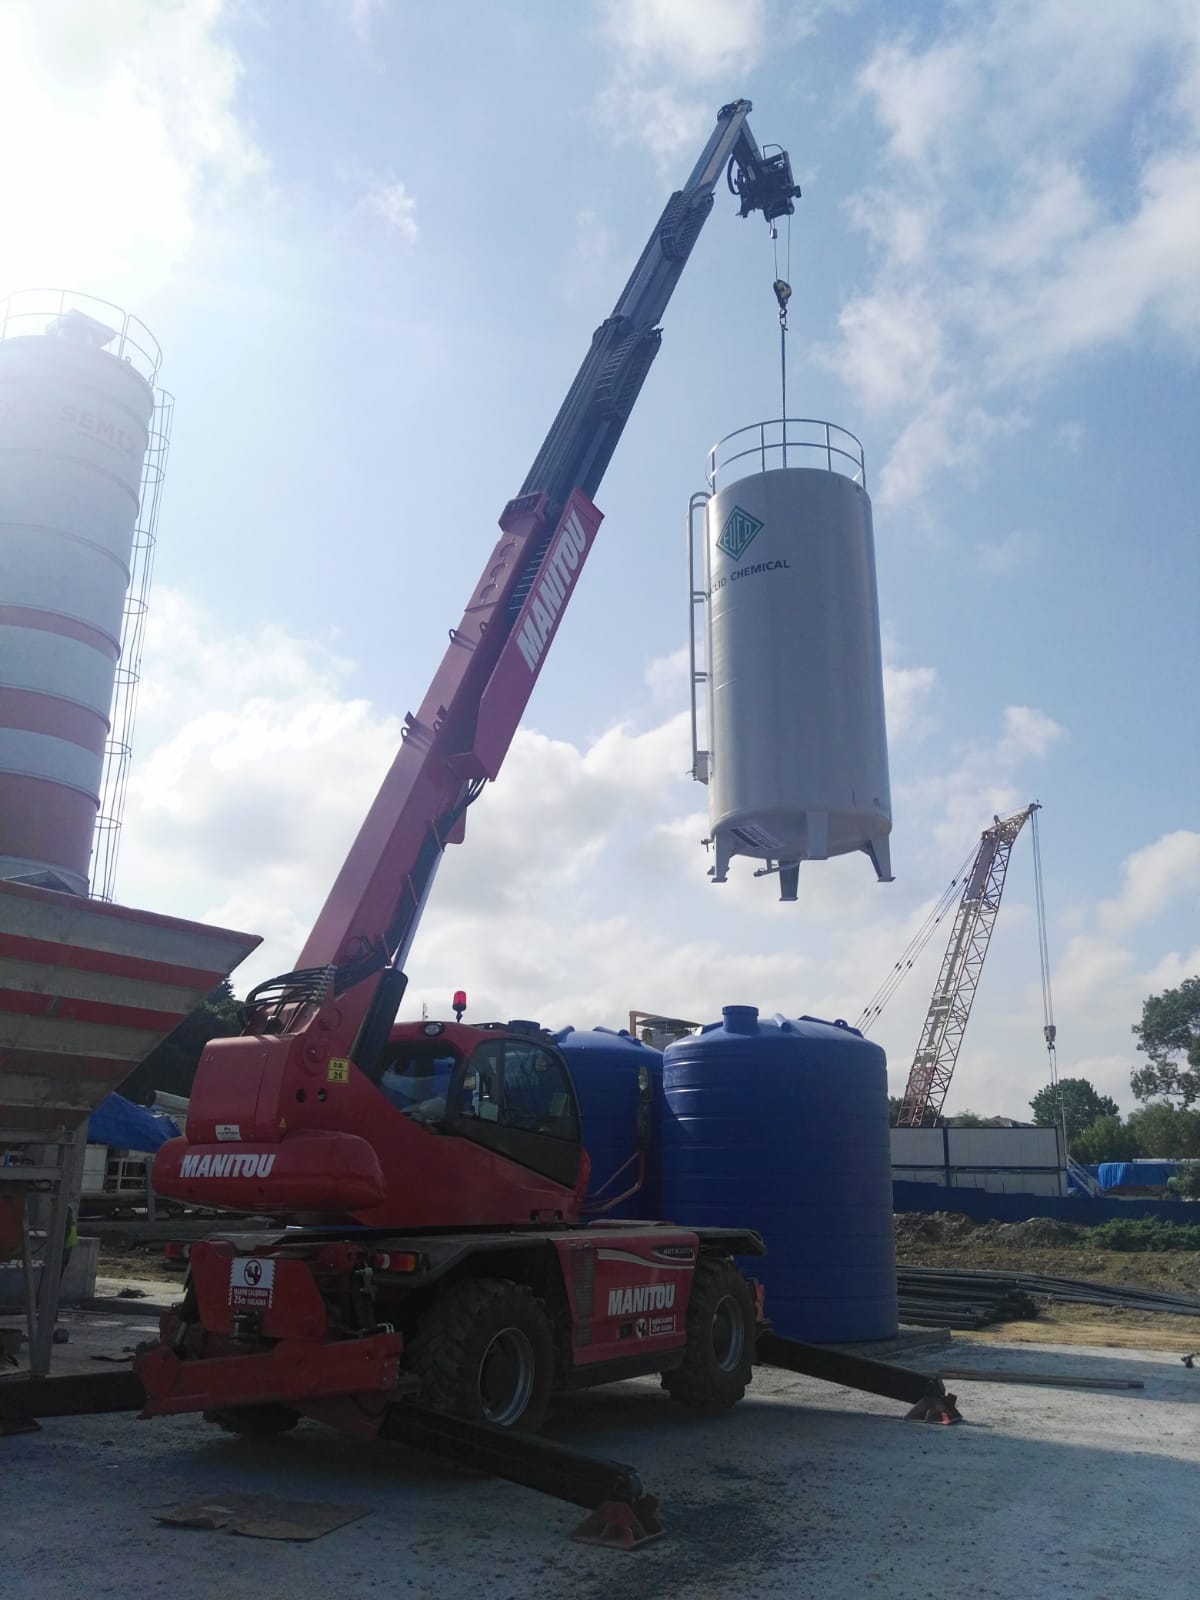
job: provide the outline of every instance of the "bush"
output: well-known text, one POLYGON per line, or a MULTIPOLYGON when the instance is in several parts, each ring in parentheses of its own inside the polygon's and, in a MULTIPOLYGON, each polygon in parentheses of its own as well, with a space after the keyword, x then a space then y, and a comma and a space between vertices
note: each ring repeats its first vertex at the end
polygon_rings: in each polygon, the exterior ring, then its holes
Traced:
POLYGON ((1200 1161, 1192 1161, 1181 1167, 1178 1173, 1169 1180, 1168 1187, 1174 1196, 1192 1201, 1200 1199, 1200 1161))
POLYGON ((1116 1219, 1087 1230, 1087 1243, 1094 1248, 1122 1252, 1200 1251, 1200 1224, 1178 1224, 1154 1218, 1116 1219))

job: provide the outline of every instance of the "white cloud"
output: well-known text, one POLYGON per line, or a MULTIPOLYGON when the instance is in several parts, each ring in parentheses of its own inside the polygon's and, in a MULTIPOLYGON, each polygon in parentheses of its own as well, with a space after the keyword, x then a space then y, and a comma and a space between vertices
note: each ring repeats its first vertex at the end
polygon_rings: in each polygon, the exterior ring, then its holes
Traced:
POLYGON ((979 223, 962 242, 964 256, 975 259, 985 272, 1000 274, 1019 274, 1054 258, 1061 261, 1066 251, 1095 228, 1102 215, 1099 200, 1090 190, 1084 173, 1063 158, 1029 162, 1015 177, 1005 215, 979 223))
POLYGON ((880 473, 878 503, 885 508, 911 501, 924 493, 941 472, 956 469, 975 477, 988 443, 1025 425, 1022 415, 1014 410, 1003 415, 990 411, 973 399, 967 386, 953 382, 923 401, 916 397, 914 415, 900 428, 880 473))
POLYGON ((620 139, 634 139, 646 146, 664 169, 672 170, 687 150, 695 150, 712 120, 712 85, 738 79, 755 67, 768 42, 766 0, 602 0, 599 10, 601 36, 608 47, 612 63, 608 83, 597 102, 599 116, 620 139))
POLYGON ((1068 936, 1053 966, 1053 990, 1059 1026, 1060 1072, 1090 1078, 1099 1088, 1129 1105, 1129 1072, 1140 1063, 1129 1029, 1141 1017, 1143 1001, 1200 972, 1200 948, 1163 950, 1153 926, 1180 898, 1200 904, 1200 834, 1179 831, 1164 835, 1129 856, 1121 865, 1119 894, 1086 907, 1071 906, 1057 919, 1051 906, 1051 921, 1068 936))
POLYGON ((997 735, 970 741, 951 751, 948 768, 892 784, 895 814, 920 817, 938 849, 939 859, 949 866, 958 860, 965 842, 977 837, 994 815, 1008 816, 1030 803, 1029 770, 1047 758, 1066 731, 1048 715, 1032 707, 1005 707, 997 735))
POLYGON ((894 263, 913 266, 926 256, 931 235, 937 226, 937 207, 934 201, 904 202, 892 191, 869 187, 846 199, 844 208, 853 226, 866 235, 876 249, 884 251, 894 263))
POLYGON ((368 182, 363 200, 368 210, 383 222, 388 231, 395 234, 405 243, 412 244, 418 239, 420 231, 416 218, 416 201, 408 192, 405 184, 399 180, 376 179, 368 182))
POLYGON ((944 364, 944 335, 936 308, 918 291, 896 287, 848 301, 839 315, 840 342, 835 355, 827 355, 846 385, 866 407, 879 412, 912 405, 934 393, 944 364))
POLYGON ((644 682, 656 704, 676 707, 687 700, 689 692, 690 656, 688 647, 683 646, 665 656, 653 658, 648 664, 643 675, 644 682))
MULTIPOLYGON (((1089 934, 1078 934, 1069 940, 1053 971, 1053 989, 1058 1008, 1094 1015, 1096 1007, 1112 997, 1133 969, 1134 958, 1131 952, 1107 938, 1089 934)), ((1128 1008, 1123 999, 1117 999, 1117 1011, 1123 1015, 1128 1008)))
POLYGON ((8 153, 0 169, 0 215, 4 220, 4 287, 61 283, 134 299, 158 287, 187 258, 199 233, 239 187, 263 174, 266 162, 236 108, 242 63, 223 33, 230 8, 220 0, 22 0, 10 0, 0 8, 0 142, 8 153))
MULTIPOLYGON (((894 441, 880 476, 881 498, 894 504, 923 496, 938 471, 975 471, 984 444, 998 431, 1023 426, 1025 397, 1081 354, 1136 340, 1152 342, 1170 358, 1190 359, 1200 346, 1200 13, 1186 0, 1139 8, 1111 0, 1090 8, 1085 28, 1074 0, 1015 0, 1013 4, 945 8, 940 27, 918 44, 911 33, 878 44, 859 71, 858 86, 886 141, 887 177, 846 202, 851 221, 870 238, 877 261, 874 281, 855 290, 841 310, 838 347, 825 357, 861 402, 895 424, 894 441), (1096 160, 1097 136, 1123 149, 1131 175, 1122 187, 1096 160)), ((1069 423, 1061 443, 1073 449, 1069 423)))
POLYGON ((1125 930, 1158 916, 1174 901, 1181 898, 1192 901, 1200 911, 1200 832, 1180 830, 1167 834, 1129 856, 1122 865, 1122 887, 1117 897, 1100 904, 1099 913, 1102 926, 1111 932, 1125 930))
MULTIPOLYGON (((265 931, 269 941, 252 976, 289 965, 400 740, 398 719, 344 693, 350 664, 327 645, 300 640, 274 624, 231 635, 195 606, 163 588, 156 595, 143 661, 145 686, 118 885, 121 900, 265 931)), ((754 930, 747 950, 765 954, 761 938, 782 912, 768 887, 743 870, 723 889, 706 881, 704 791, 689 778, 689 716, 678 707, 687 662, 677 654, 647 667, 647 682, 660 685, 672 714, 644 729, 622 721, 583 747, 522 728, 501 775, 468 816, 468 848, 449 851, 414 959, 420 968, 430 951, 455 950, 454 961, 488 970, 497 929, 514 919, 543 927, 521 961, 553 961, 564 927, 612 918, 624 901, 665 939, 689 939, 709 924, 715 946, 726 947, 725 918, 754 930)), ((832 929, 849 907, 866 915, 880 894, 865 863, 855 857, 813 872, 805 880, 806 915, 832 929)), ((930 668, 888 669, 893 722, 910 727, 936 685, 930 668)), ((512 961, 513 940, 504 932, 504 961, 512 961)), ((610 1003, 617 1000, 615 953, 610 1003)), ((789 936, 790 961, 801 956, 789 936)))
MULTIPOLYGON (((1006 814, 1028 800, 1032 773, 1052 756, 1064 732, 1044 711, 1008 706, 990 734, 937 759, 905 753, 939 686, 930 667, 888 667, 889 706, 894 728, 897 884, 881 888, 859 855, 803 869, 800 907, 786 906, 742 862, 728 885, 714 888, 706 879, 704 791, 687 777, 689 718, 676 709, 685 662, 678 653, 646 666, 647 682, 663 684, 666 714, 645 727, 621 721, 584 745, 521 728, 501 776, 468 815, 466 843, 448 851, 410 960, 409 1016, 426 1000, 436 1014, 459 984, 469 989, 472 1017, 528 1015, 559 1025, 621 1024, 632 1006, 709 1019, 730 1001, 853 1020, 927 914, 952 869, 995 811, 1006 814)), ((345 692, 352 665, 334 649, 269 624, 232 634, 179 595, 158 591, 144 657, 146 698, 133 770, 118 890, 121 901, 263 933, 264 948, 235 979, 240 989, 292 964, 399 741, 399 718, 345 692)), ((1143 998, 1200 966, 1200 955, 1133 944, 1171 877, 1196 861, 1168 835, 1126 864, 1117 931, 1107 910, 1081 906, 1054 972, 1063 1072, 1081 1060, 1118 1061, 1143 998)), ((1045 1079, 1025 849, 1013 869, 991 966, 956 1081, 956 1102, 1016 1114, 1045 1079)), ((939 954, 936 935, 927 960, 871 1033, 893 1054, 892 1089, 901 1088, 939 954)), ((1123 1091, 1114 1067, 1103 1082, 1109 1093, 1123 1091)))
POLYGON ((350 664, 323 646, 300 640, 273 623, 244 634, 224 634, 214 618, 166 588, 159 588, 149 615, 137 738, 122 838, 117 897, 124 902, 263 933, 269 942, 254 972, 257 978, 290 965, 399 741, 400 720, 340 694, 350 664))
POLYGON ((766 39, 766 8, 764 0, 608 0, 603 9, 602 28, 607 39, 635 72, 663 71, 701 85, 749 71, 760 58, 766 39))
POLYGON ((1107 1091, 1129 1102, 1128 1072, 1145 1061, 1138 1056, 1130 1030, 1141 1017, 1144 1000, 1200 972, 1200 949, 1150 954, 1148 959, 1130 942, 1103 933, 1075 935, 1068 940, 1053 970, 1053 992, 1059 1029, 1060 1073, 1087 1076, 1075 1063, 1078 1057, 1118 1045, 1124 1054, 1113 1053, 1111 1060, 1124 1062, 1124 1074, 1114 1073, 1107 1091))
POLYGON ((880 45, 862 68, 858 80, 860 88, 873 99, 876 116, 888 134, 892 153, 902 160, 925 166, 947 157, 947 131, 961 120, 975 95, 974 74, 976 69, 965 41, 934 45, 921 54, 902 41, 880 45))
POLYGON ((1003 734, 997 753, 1001 762, 1014 763, 1026 757, 1044 758, 1055 744, 1064 737, 1065 730, 1050 717, 1037 709, 1023 706, 1010 706, 1005 708, 1003 719, 1003 734))
POLYGON ((621 141, 637 140, 649 150, 662 170, 673 172, 686 151, 696 149, 711 118, 711 107, 701 96, 686 96, 667 84, 646 85, 633 82, 619 73, 602 93, 597 102, 598 114, 621 141))
POLYGON ((890 740, 898 740, 923 727, 927 714, 929 702, 938 686, 938 676, 935 669, 928 667, 901 667, 885 664, 883 672, 888 736, 890 740))

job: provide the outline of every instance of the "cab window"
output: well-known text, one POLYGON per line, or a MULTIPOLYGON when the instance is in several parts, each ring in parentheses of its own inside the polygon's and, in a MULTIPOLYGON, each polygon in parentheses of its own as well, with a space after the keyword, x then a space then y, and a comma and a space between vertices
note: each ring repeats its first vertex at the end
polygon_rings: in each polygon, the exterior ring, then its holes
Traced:
POLYGON ((482 1046, 474 1052, 463 1076, 457 1098, 457 1109, 460 1116, 494 1123, 499 1121, 501 1067, 503 1046, 501 1041, 493 1041, 482 1046))
POLYGON ((488 1041, 474 1052, 463 1076, 457 1111, 460 1117, 493 1123, 503 1128, 576 1141, 579 1135, 574 1098, 564 1067, 552 1053, 535 1042, 511 1039, 488 1041))
POLYGON ((579 1138, 573 1095, 562 1064, 548 1051, 539 1045, 510 1039, 504 1042, 500 1118, 503 1125, 516 1129, 572 1140, 579 1138))
POLYGON ((452 1076, 462 1057, 442 1041, 413 1042, 395 1046, 379 1080, 379 1088, 394 1107, 414 1120, 431 1124, 440 1123, 445 1119, 452 1076))

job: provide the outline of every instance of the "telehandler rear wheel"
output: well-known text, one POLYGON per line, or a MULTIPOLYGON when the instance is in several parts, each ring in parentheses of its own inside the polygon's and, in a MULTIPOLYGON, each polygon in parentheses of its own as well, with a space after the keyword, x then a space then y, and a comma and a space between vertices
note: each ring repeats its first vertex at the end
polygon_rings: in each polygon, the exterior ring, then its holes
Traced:
POLYGON ((451 1285, 427 1313, 408 1346, 408 1364, 421 1381, 423 1403, 437 1410, 526 1432, 537 1432, 549 1406, 554 1373, 553 1335, 545 1311, 527 1286, 505 1279, 475 1279, 451 1285))
POLYGON ((751 1379, 755 1347, 756 1308, 753 1291, 741 1272, 728 1260, 701 1259, 696 1268, 686 1314, 687 1343, 684 1362, 679 1368, 663 1375, 662 1382, 673 1400, 695 1409, 726 1410, 741 1400, 751 1379))

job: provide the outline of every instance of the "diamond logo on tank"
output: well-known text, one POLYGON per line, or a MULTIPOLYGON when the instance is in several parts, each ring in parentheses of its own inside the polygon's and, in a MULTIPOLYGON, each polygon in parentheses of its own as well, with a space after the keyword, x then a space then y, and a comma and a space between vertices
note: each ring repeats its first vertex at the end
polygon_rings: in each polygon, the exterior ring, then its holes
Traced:
POLYGON ((715 544, 734 561, 738 561, 763 526, 763 522, 735 505, 727 519, 715 544))

